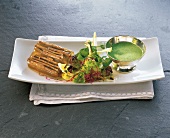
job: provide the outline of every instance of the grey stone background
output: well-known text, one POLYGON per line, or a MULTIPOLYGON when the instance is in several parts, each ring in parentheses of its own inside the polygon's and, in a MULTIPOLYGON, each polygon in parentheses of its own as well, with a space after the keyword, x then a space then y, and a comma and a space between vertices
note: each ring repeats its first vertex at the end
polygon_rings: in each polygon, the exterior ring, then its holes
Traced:
POLYGON ((0 138, 28 138, 33 137, 37 138, 41 137, 72 138, 96 138, 122 138, 126 137, 131 138, 170 138, 170 92, 169 88, 170 78, 169 70, 170 66, 169 62, 170 46, 170 0, 156 0, 154 1, 148 0, 91 0, 19 0, 0 0, 0 138), (160 52, 166 78, 160 80, 154 81, 155 96, 153 100, 133 100, 98 102, 80 104, 46 105, 35 106, 28 99, 31 84, 11 80, 7 78, 12 57, 14 42, 16 38, 36 39, 40 35, 52 35, 75 36, 86 36, 91 37, 95 30, 99 36, 131 35, 141 37, 158 37, 160 46, 160 52))

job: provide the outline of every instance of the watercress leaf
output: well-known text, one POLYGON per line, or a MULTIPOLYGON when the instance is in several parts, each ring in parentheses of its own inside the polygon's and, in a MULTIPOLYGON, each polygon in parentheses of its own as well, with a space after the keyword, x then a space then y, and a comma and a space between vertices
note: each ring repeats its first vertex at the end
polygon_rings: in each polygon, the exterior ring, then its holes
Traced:
POLYGON ((83 60, 87 57, 89 53, 88 48, 84 48, 80 50, 76 55, 77 59, 79 60, 83 60))
POLYGON ((89 53, 88 48, 84 48, 80 50, 80 53, 83 57, 87 57, 89 53))
POLYGON ((76 83, 85 83, 85 79, 84 74, 85 73, 81 72, 76 76, 75 76, 73 81, 76 83))
POLYGON ((103 49, 105 49, 105 45, 101 45, 99 46, 103 49))
POLYGON ((92 52, 97 52, 97 47, 96 46, 92 46, 92 52))
POLYGON ((84 60, 84 57, 80 54, 78 54, 77 57, 78 60, 84 60))
POLYGON ((103 58, 102 62, 103 64, 104 69, 105 68, 109 66, 112 61, 110 58, 103 58))

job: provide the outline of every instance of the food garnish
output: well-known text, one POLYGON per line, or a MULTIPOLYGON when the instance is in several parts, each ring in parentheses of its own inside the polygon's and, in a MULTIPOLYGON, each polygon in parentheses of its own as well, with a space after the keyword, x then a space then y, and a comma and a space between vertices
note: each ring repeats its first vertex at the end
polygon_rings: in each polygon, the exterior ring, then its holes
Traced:
MULTIPOLYGON (((88 39, 85 43, 86 48, 81 49, 78 53, 73 56, 72 57, 72 61, 69 67, 68 66, 63 68, 60 64, 59 66, 62 71, 63 69, 62 75, 63 79, 77 83, 90 83, 96 81, 100 81, 100 80, 104 81, 107 79, 113 79, 113 75, 111 66, 109 66, 112 61, 110 58, 105 56, 101 57, 98 53, 98 52, 97 48, 100 47, 102 48, 104 46, 94 46, 91 44, 97 44, 96 42, 92 42, 89 40, 88 39)), ((104 49, 103 52, 104 52, 111 49, 104 49)), ((102 52, 101 50, 100 52, 102 52)))

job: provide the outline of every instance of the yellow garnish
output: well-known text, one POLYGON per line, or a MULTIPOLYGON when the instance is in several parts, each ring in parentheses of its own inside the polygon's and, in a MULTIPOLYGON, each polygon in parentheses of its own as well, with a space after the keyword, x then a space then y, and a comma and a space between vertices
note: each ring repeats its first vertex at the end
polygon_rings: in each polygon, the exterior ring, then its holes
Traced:
POLYGON ((75 74, 68 72, 66 73, 62 73, 62 78, 65 80, 70 80, 73 76, 75 74))
POLYGON ((107 48, 103 50, 99 51, 96 52, 99 54, 105 52, 111 52, 112 50, 112 46, 111 48, 107 48))
POLYGON ((58 65, 60 69, 62 72, 66 72, 69 66, 65 65, 67 64, 58 63, 58 65))
POLYGON ((111 65, 112 69, 116 69, 117 68, 117 64, 113 62, 112 63, 112 67, 111 65))
POLYGON ((97 37, 96 32, 94 32, 93 37, 92 46, 97 46, 97 37))
POLYGON ((69 72, 68 69, 69 66, 66 64, 58 63, 58 65, 60 69, 63 73, 62 74, 62 78, 65 80, 70 80, 72 78, 74 74, 69 72))

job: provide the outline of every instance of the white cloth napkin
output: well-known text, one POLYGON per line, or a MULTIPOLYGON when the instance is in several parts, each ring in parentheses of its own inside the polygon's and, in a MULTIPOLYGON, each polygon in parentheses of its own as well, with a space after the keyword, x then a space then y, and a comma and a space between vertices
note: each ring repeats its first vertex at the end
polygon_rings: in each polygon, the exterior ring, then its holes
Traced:
MULTIPOLYGON (((29 100, 34 102, 34 105, 45 104, 52 104, 73 103, 79 103, 97 101, 115 100, 128 99, 152 99, 154 96, 154 92, 152 80, 147 82, 129 84, 107 85, 57 85, 37 84, 32 84, 31 91, 30 90, 29 100)), ((49 36, 41 36, 40 35, 39 40, 50 41, 65 41, 67 37, 68 42, 69 41, 84 41, 88 38, 83 37, 79 37, 49 36)), ((97 39, 100 41, 104 41, 109 39, 109 37, 102 37, 97 39)))

